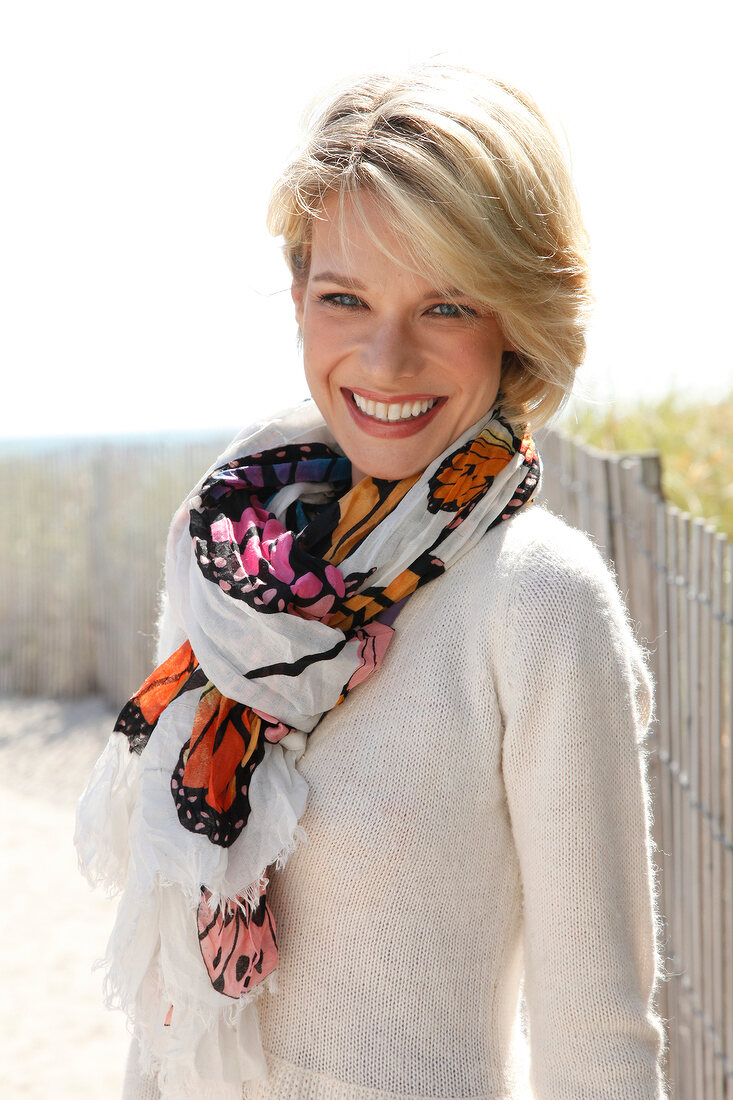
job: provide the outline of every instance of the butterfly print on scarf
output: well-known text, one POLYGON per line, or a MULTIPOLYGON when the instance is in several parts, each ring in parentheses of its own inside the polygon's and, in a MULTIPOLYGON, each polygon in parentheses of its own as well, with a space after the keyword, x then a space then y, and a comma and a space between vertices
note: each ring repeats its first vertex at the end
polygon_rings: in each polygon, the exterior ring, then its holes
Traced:
MULTIPOLYGON (((204 606, 216 604, 241 623, 240 664, 232 658, 243 681, 280 680, 285 684, 256 694, 257 698, 297 700, 299 691, 309 691, 326 710, 340 703, 380 666, 394 633, 393 624, 406 600, 421 586, 442 574, 456 552, 452 535, 484 497, 487 505, 483 531, 471 524, 470 542, 532 498, 541 470, 529 437, 521 441, 495 408, 481 433, 441 459, 432 475, 420 474, 395 483, 366 477, 352 487, 350 462, 324 443, 290 444, 231 460, 214 470, 187 501, 188 529, 180 530, 175 560, 187 573, 204 606), (403 512, 417 544, 392 570, 389 557, 366 549, 374 543, 401 549, 403 512), (293 649, 277 616, 299 618, 298 631, 314 643, 293 649), (486 494, 502 471, 514 461, 508 481, 514 488, 499 502, 486 494), (337 667, 344 670, 345 683, 321 675, 322 666, 348 647, 337 667), (254 632, 259 662, 247 661, 248 629, 254 632), (235 610, 229 599, 249 605, 235 610), (328 690, 313 690, 326 681, 328 690)), ((224 849, 239 839, 251 815, 250 786, 268 746, 294 731, 281 720, 223 695, 204 673, 188 640, 154 671, 122 711, 115 729, 126 736, 131 752, 142 752, 165 709, 186 691, 199 694, 192 725, 188 726, 168 787, 183 829, 224 849)), ((258 867, 256 883, 236 883, 244 894, 212 906, 213 895, 201 883, 196 923, 202 959, 214 990, 235 1000, 255 988, 277 965, 276 928, 265 898, 267 868, 258 867)), ((174 710, 171 725, 160 730, 163 745, 181 746, 174 710)), ((311 710, 289 706, 310 731, 311 710)))
POLYGON ((243 898, 230 899, 224 910, 221 905, 213 909, 210 905, 211 893, 203 887, 197 913, 198 937, 202 957, 214 990, 226 996, 237 999, 256 986, 276 968, 278 959, 275 923, 266 900, 263 886, 259 902, 253 911, 243 898))

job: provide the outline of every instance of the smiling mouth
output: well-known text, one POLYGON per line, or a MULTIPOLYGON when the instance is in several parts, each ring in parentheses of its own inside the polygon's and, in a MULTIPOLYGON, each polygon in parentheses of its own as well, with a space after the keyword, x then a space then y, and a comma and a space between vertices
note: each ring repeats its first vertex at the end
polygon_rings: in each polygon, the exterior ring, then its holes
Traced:
POLYGON ((352 391, 352 399, 357 408, 365 415, 381 423, 393 423, 408 422, 419 418, 427 414, 436 404, 439 399, 437 398, 387 403, 367 399, 352 391))

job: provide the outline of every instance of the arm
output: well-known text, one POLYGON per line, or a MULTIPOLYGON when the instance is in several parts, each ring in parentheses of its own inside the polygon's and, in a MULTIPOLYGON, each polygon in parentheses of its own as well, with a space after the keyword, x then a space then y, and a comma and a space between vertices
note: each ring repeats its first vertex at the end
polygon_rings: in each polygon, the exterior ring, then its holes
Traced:
POLYGON ((571 554, 536 553, 514 586, 508 621, 512 667, 504 669, 505 734, 503 768, 509 809, 523 887, 524 913, 525 992, 529 1018, 533 1086, 537 1100, 656 1100, 662 1094, 658 1070, 662 1031, 652 1009, 657 960, 648 825, 649 811, 641 743, 649 721, 651 700, 648 678, 615 587, 596 552, 583 537, 568 532, 571 554))

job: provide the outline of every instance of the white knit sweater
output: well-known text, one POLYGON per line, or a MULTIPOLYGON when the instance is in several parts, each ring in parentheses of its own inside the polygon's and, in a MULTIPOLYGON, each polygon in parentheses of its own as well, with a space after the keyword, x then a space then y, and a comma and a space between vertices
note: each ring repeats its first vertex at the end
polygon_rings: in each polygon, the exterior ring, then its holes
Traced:
MULTIPOLYGON (((661 1028, 651 1009, 656 957, 642 741, 650 714, 650 694, 646 672, 614 583, 589 540, 533 505, 493 530, 458 565, 411 597, 396 624, 396 635, 380 671, 320 722, 298 766, 311 788, 303 824, 309 836, 268 890, 277 925, 280 953, 279 992, 259 998, 262 1034, 269 1065, 268 1079, 243 1089, 247 1100, 398 1100, 434 1098, 509 1100, 522 1096, 519 1009, 522 976, 534 1098, 545 1100, 659 1100, 661 1028)), ((125 1090, 126 1100, 151 1100, 158 1094, 153 1083, 138 1076, 133 1056, 125 1090)))

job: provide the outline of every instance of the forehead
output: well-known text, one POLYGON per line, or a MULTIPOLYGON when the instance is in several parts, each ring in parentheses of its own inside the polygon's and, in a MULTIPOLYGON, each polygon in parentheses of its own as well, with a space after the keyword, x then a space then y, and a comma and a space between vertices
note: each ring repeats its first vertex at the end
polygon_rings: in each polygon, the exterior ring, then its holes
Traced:
POLYGON ((435 280, 434 273, 427 271, 425 263, 419 260, 417 251, 395 224, 396 219, 388 206, 371 193, 363 191, 356 194, 333 194, 326 197, 319 217, 314 219, 311 240, 310 273, 313 277, 326 270, 355 275, 360 273, 378 279, 387 276, 414 281, 435 280))
POLYGON ((346 194, 331 194, 326 197, 319 216, 313 221, 311 253, 346 253, 350 252, 365 253, 376 251, 391 255, 405 250, 405 245, 396 232, 393 219, 373 195, 361 191, 358 195, 346 194))

